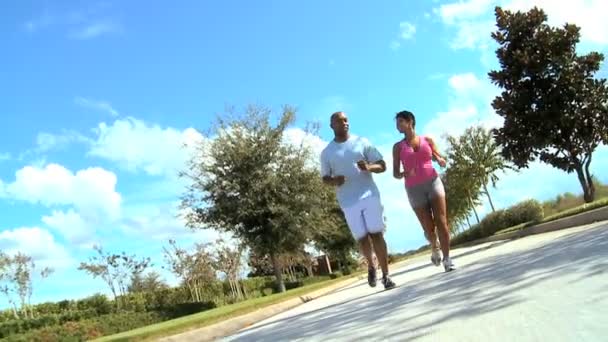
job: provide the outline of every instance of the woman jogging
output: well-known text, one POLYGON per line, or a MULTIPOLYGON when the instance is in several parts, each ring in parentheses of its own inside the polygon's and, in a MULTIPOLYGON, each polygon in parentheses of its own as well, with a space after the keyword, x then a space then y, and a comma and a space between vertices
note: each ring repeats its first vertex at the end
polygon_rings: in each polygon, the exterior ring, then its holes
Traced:
POLYGON ((396 114, 396 124, 398 131, 405 135, 404 139, 396 143, 393 148, 393 174, 395 178, 400 179, 405 178, 405 186, 409 202, 425 232, 425 236, 431 245, 432 252, 431 260, 434 265, 439 266, 442 260, 446 272, 453 270, 454 266, 450 258, 450 236, 447 223, 445 192, 442 182, 431 161, 436 160, 441 167, 445 167, 446 163, 444 158, 438 152, 434 142, 430 137, 416 135, 415 130, 416 123, 414 114, 408 111, 402 111, 396 114), (439 239, 443 260, 440 254, 437 244, 437 234, 439 239))

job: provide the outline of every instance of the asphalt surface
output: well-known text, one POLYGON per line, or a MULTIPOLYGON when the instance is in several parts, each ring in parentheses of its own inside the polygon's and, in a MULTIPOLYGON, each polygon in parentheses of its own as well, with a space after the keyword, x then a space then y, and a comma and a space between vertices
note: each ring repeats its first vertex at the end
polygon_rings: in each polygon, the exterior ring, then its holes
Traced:
POLYGON ((228 341, 481 341, 608 341, 608 222, 604 222, 507 241, 499 241, 453 251, 452 257, 458 270, 448 273, 430 264, 430 255, 414 259, 391 270, 397 288, 386 291, 380 286, 371 289, 364 280, 258 323, 223 340, 228 341))

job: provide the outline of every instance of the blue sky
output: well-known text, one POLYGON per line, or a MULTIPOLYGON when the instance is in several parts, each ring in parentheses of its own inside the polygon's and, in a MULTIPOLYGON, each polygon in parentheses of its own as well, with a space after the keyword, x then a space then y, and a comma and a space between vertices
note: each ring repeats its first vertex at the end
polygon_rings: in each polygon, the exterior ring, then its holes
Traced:
MULTIPOLYGON (((195 141, 227 104, 241 108, 251 102, 279 108, 283 103, 298 106, 298 122, 289 135, 296 140, 308 120, 321 120, 323 129, 313 141, 319 149, 332 137, 326 122, 331 111, 344 110, 349 114, 353 133, 367 136, 387 156, 398 137, 393 120, 394 113, 405 108, 417 114, 419 132, 440 137, 444 133, 458 134, 475 122, 489 127, 501 124, 488 105, 498 91, 487 81, 487 72, 496 65, 490 33, 493 23, 493 6, 497 4, 525 10, 531 2, 472 0, 467 1, 354 1, 313 2, 258 1, 254 3, 186 1, 165 5, 139 1, 20 1, 3 7, 0 23, 0 39, 3 43, 0 65, 3 122, 0 132, 0 248, 9 253, 20 250, 33 255, 39 265, 53 265, 57 272, 35 289, 34 302, 79 297, 106 290, 102 282, 76 270, 78 263, 91 255, 91 244, 100 242, 108 251, 125 251, 154 258, 157 270, 163 264, 162 247, 168 238, 176 238, 184 246, 217 238, 215 232, 188 232, 175 216, 177 202, 184 185, 176 176, 188 154, 180 144, 195 141)), ((546 199, 564 191, 580 192, 576 177, 540 164, 533 164, 529 170, 504 175, 491 196, 500 208, 527 197, 546 199), (525 188, 525 196, 514 191, 525 188)), ((607 6, 599 1, 537 1, 532 1, 546 9, 553 25, 571 21, 583 26, 582 52, 591 49, 607 52, 608 26, 602 16, 607 6)), ((389 226, 387 237, 391 252, 401 252, 424 244, 422 232, 406 201, 403 185, 386 174, 377 177, 386 207, 389 226)), ((600 179, 608 182, 608 148, 601 146, 591 166, 600 179)), ((478 209, 487 213, 487 203, 478 209)))

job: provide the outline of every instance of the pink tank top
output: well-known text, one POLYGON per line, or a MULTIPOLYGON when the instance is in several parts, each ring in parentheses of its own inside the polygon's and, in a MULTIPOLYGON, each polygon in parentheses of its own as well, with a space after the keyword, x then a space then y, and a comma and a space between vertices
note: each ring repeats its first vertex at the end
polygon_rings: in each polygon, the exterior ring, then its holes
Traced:
POLYGON ((419 136, 419 147, 416 152, 404 139, 400 144, 400 157, 406 176, 411 171, 413 172, 405 178, 405 187, 411 187, 428 181, 438 176, 438 174, 432 163, 432 149, 426 138, 423 136, 419 136))

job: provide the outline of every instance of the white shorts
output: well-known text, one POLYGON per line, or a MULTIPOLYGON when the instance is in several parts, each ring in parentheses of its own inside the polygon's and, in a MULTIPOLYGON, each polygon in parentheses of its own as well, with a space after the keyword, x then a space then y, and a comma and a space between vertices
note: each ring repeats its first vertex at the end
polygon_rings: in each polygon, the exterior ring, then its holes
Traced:
POLYGON ((353 206, 343 209, 347 223, 353 236, 357 241, 365 237, 369 234, 382 233, 385 231, 385 227, 384 212, 382 204, 379 197, 371 196, 361 200, 353 206))

